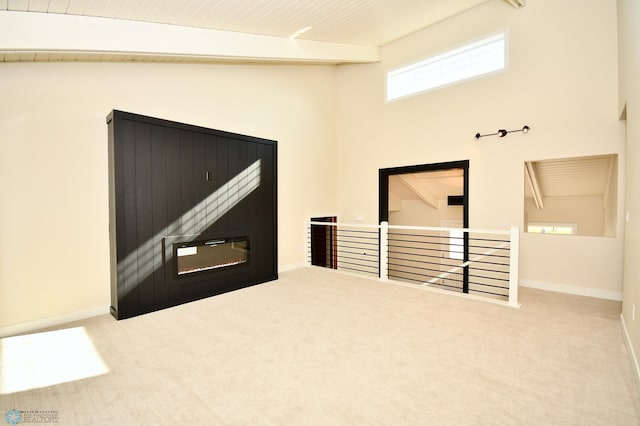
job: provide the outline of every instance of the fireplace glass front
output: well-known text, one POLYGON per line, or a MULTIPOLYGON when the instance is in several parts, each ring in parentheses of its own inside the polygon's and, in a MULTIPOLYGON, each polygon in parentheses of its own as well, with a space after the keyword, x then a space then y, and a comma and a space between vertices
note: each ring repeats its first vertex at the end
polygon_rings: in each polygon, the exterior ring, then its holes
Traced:
POLYGON ((249 241, 248 237, 235 237, 233 238, 217 239, 174 244, 175 255, 178 277, 186 276, 191 274, 223 268, 228 268, 248 263, 249 257, 249 241))

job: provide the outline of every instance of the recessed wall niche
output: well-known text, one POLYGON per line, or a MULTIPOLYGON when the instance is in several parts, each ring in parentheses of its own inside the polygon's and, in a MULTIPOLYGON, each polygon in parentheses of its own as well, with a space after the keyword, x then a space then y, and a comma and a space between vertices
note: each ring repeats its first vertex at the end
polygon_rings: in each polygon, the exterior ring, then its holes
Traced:
POLYGON ((549 234, 614 237, 616 235, 617 217, 618 154, 606 154, 603 155, 553 159, 534 161, 526 161, 524 165, 524 232, 549 234))
POLYGON ((109 194, 111 277, 111 313, 117 320, 277 279, 277 146, 275 141, 211 129, 115 110, 107 116, 109 140, 109 194))

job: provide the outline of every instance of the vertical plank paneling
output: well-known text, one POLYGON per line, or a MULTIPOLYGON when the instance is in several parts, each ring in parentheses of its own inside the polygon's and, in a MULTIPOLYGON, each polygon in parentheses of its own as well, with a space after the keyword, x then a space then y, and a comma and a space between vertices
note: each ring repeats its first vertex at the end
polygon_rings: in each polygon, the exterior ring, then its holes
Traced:
POLYGON ((203 202, 207 195, 207 186, 205 160, 205 135, 197 132, 193 134, 192 142, 193 146, 193 179, 194 199, 193 203, 194 215, 194 233, 199 234, 203 233, 206 229, 206 208, 203 202))
MULTIPOLYGON (((274 178, 273 174, 268 172, 274 167, 273 150, 269 149, 264 145, 260 146, 262 151, 261 186, 266 189, 257 194, 258 200, 260 221, 266 225, 257 229, 260 241, 268 242, 270 243, 259 247, 259 267, 268 270, 273 269, 273 263, 272 258, 267 254, 270 252, 277 253, 276 248, 272 245, 275 238, 274 231, 270 225, 274 223, 274 209, 277 207, 273 205, 274 178), (267 208, 267 206, 273 206, 273 208, 267 208)), ((272 273, 276 273, 275 269, 272 273)))
POLYGON ((167 236, 167 229, 168 225, 167 214, 167 146, 166 128, 154 124, 151 129, 151 152, 152 174, 152 210, 153 234, 156 239, 153 245, 153 255, 154 281, 153 285, 154 293, 154 301, 158 302, 166 298, 165 281, 165 274, 163 262, 162 243, 162 238, 167 236))
POLYGON ((228 230, 228 220, 227 216, 223 214, 224 210, 228 205, 228 191, 222 189, 228 181, 230 177, 227 160, 229 155, 228 148, 229 143, 226 137, 218 137, 217 144, 217 155, 216 159, 217 165, 216 171, 217 183, 219 189, 219 195, 216 201, 216 209, 215 216, 217 219, 217 229, 220 233, 228 230))
POLYGON ((120 260, 126 252, 125 238, 121 237, 126 234, 124 204, 121 199, 124 192, 124 171, 122 166, 124 163, 124 152, 121 148, 121 144, 124 138, 122 127, 119 121, 117 126, 114 120, 114 116, 108 115, 107 120, 109 132, 109 215, 110 258, 111 307, 117 314, 121 305, 119 298, 120 293, 119 288, 124 285, 123 281, 124 275, 124 264, 120 260))
MULTIPOLYGON (((197 158, 195 147, 195 136, 194 132, 185 130, 180 130, 179 134, 181 155, 181 208, 182 214, 181 235, 191 235, 190 239, 196 239, 197 230, 195 224, 197 214, 196 209, 197 204, 195 183, 197 174, 199 175, 196 165, 202 160, 197 158)), ((181 298, 186 299, 192 299, 195 295, 195 285, 184 285, 179 288, 181 288, 181 298)))
POLYGON ((167 235, 180 235, 180 225, 179 221, 180 215, 181 183, 180 184, 181 172, 181 166, 180 145, 178 137, 178 130, 171 128, 166 128, 166 167, 167 173, 166 177, 167 199, 167 207, 166 205, 168 227, 167 231, 167 235))
MULTIPOLYGON (((242 227, 247 230, 257 230, 262 227, 259 220, 260 212, 259 213, 260 207, 257 202, 257 193, 260 189, 259 188, 250 194, 243 200, 243 209, 247 212, 242 227)), ((260 158, 258 153, 261 144, 254 143, 247 146, 247 160, 248 164, 252 165, 260 158)), ((251 267, 248 271, 250 275, 249 279, 252 280, 257 278, 259 271, 255 264, 251 246, 250 247, 250 257, 251 267)), ((256 175, 252 173, 249 177, 248 185, 252 185, 256 183, 251 179, 256 175)), ((253 235, 253 239, 257 238, 253 235)))
MULTIPOLYGON (((227 142, 227 156, 226 160, 228 169, 228 181, 230 181, 238 176, 239 172, 241 171, 237 157, 238 149, 238 143, 234 140, 228 137, 227 142)), ((238 189, 238 185, 229 185, 229 190, 226 197, 227 201, 225 217, 225 231, 228 231, 232 229, 232 221, 233 223, 231 212, 233 208, 233 203, 237 197, 238 189)))
POLYGON ((270 272, 269 269, 265 269, 265 273, 271 273, 273 277, 277 277, 278 271, 277 256, 278 250, 277 227, 277 172, 277 146, 275 144, 266 151, 265 155, 268 159, 265 163, 265 167, 263 172, 265 177, 265 181, 264 202, 263 208, 264 214, 268 219, 268 229, 265 230, 267 234, 265 239, 268 243, 269 249, 272 254, 270 258, 270 264, 264 266, 272 268, 270 272), (272 206, 267 212, 266 206, 272 206))
MULTIPOLYGON (((181 228, 180 224, 181 208, 181 155, 179 135, 179 130, 169 127, 166 130, 166 145, 167 149, 166 164, 167 175, 166 178, 166 184, 167 192, 166 197, 167 203, 166 207, 167 215, 167 236, 171 236, 180 235, 181 228)), ((181 287, 173 287, 169 288, 167 298, 170 299, 179 298, 181 293, 181 287)), ((172 267, 166 265, 165 267, 172 267)))
POLYGON ((122 289, 121 291, 124 297, 124 309, 136 310, 138 306, 138 296, 137 292, 138 276, 138 260, 136 252, 138 246, 136 217, 137 219, 136 202, 136 175, 135 122, 129 121, 123 122, 123 142, 122 147, 123 153, 124 195, 123 193, 125 231, 124 235, 125 243, 125 251, 122 260, 124 272, 122 289))
MULTIPOLYGON (((206 170, 209 174, 209 180, 206 185, 207 191, 207 197, 217 191, 220 186, 217 173, 217 162, 218 146, 217 137, 214 135, 206 135, 205 150, 205 166, 206 170)), ((206 213, 208 228, 206 233, 214 233, 218 231, 218 224, 216 219, 217 209, 217 202, 208 202, 206 208, 206 213)))
POLYGON ((136 179, 136 216, 138 251, 138 282, 137 286, 139 297, 140 309, 149 309, 154 303, 153 282, 153 247, 155 243, 153 236, 152 176, 151 139, 151 125, 137 122, 135 126, 135 157, 136 179))
POLYGON ((180 154, 181 158, 180 165, 180 178, 181 188, 180 209, 183 213, 181 219, 181 235, 190 235, 194 234, 194 213, 192 208, 194 207, 194 189, 193 185, 194 179, 194 173, 193 164, 194 158, 193 154, 192 133, 180 129, 179 134, 180 154))
MULTIPOLYGON (((249 189, 249 183, 247 179, 243 178, 239 183, 235 189, 235 193, 232 201, 236 204, 229 216, 230 225, 230 229, 247 229, 247 219, 249 212, 245 206, 246 196, 249 189)), ((250 164, 248 157, 248 152, 249 144, 242 141, 234 141, 235 153, 233 159, 229 158, 234 164, 234 169, 237 170, 236 174, 240 173, 244 176, 246 176, 246 171, 250 164)))

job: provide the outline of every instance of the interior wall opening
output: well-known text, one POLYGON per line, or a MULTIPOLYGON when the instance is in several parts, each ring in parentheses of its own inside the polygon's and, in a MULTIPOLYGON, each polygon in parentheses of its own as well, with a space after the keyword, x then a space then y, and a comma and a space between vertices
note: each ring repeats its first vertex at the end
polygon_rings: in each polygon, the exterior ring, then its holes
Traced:
POLYGON ((468 234, 451 228, 468 228, 468 160, 452 162, 417 165, 413 166, 381 169, 379 175, 380 195, 380 221, 387 221, 390 225, 450 228, 437 232, 426 240, 421 237, 421 242, 412 241, 411 231, 396 230, 394 236, 390 231, 389 258, 389 278, 401 281, 414 281, 422 279, 421 273, 416 272, 416 259, 420 258, 419 267, 425 269, 427 275, 435 275, 441 277, 435 280, 429 280, 431 285, 458 292, 468 292, 468 272, 466 268, 461 269, 459 274, 450 274, 445 272, 451 269, 451 262, 465 261, 468 257, 468 234))
POLYGON ((551 159, 524 162, 524 231, 530 233, 565 235, 596 236, 615 237, 617 225, 618 173, 618 154, 606 154, 593 156, 551 159))

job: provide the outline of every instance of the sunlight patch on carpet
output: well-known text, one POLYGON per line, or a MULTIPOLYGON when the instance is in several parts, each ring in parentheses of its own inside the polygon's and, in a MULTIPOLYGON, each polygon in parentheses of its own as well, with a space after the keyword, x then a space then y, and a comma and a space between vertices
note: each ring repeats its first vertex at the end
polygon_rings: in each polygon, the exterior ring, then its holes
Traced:
POLYGON ((97 376, 108 373, 109 369, 99 354, 84 327, 72 328, 0 339, 0 394, 7 394, 55 385, 97 376))

